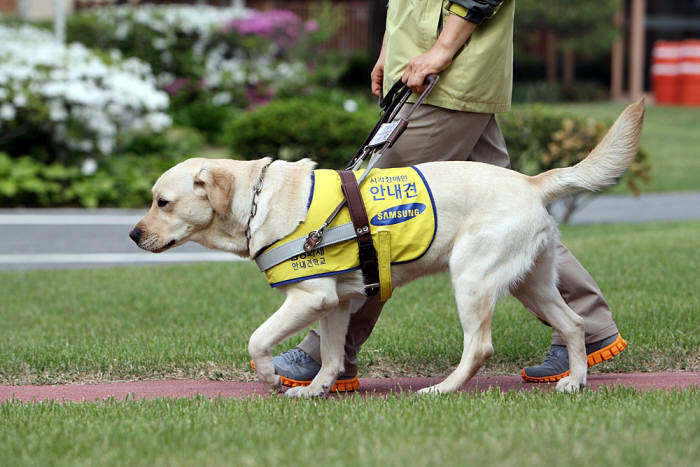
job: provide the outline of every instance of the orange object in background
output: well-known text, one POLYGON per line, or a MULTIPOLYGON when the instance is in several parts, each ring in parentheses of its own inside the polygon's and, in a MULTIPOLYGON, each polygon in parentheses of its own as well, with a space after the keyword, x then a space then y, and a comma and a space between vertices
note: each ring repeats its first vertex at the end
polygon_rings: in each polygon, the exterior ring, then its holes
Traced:
POLYGON ((680 104, 688 106, 700 106, 700 40, 694 39, 688 39, 681 42, 680 47, 680 65, 679 72, 680 104))
POLYGON ((668 41, 655 41, 652 51, 651 80, 653 93, 657 104, 677 104, 681 102, 682 95, 680 79, 681 55, 681 43, 668 41))

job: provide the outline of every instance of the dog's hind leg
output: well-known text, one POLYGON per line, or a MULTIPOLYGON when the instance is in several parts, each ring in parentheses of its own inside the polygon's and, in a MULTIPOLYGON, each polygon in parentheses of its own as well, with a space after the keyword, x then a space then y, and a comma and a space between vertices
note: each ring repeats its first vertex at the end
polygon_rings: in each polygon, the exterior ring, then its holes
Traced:
POLYGON ((456 369, 439 384, 419 390, 420 394, 425 394, 455 392, 465 385, 493 354, 493 349, 491 341, 491 321, 495 299, 494 294, 486 293, 470 293, 457 299, 460 320, 464 333, 464 345, 461 359, 456 369))
POLYGON ((461 359, 456 369, 439 384, 419 390, 421 394, 443 393, 457 391, 466 383, 493 354, 493 348, 491 340, 491 321, 495 304, 501 290, 507 289, 507 283, 498 283, 499 271, 493 269, 497 259, 492 252, 477 258, 473 253, 479 245, 470 245, 475 248, 460 248, 462 253, 454 254, 450 260, 452 280, 459 317, 464 333, 464 345, 461 359), (466 253, 467 249, 472 253, 466 253))
POLYGON ((288 397, 315 397, 328 394, 338 376, 342 374, 344 370, 345 351, 344 347, 349 319, 349 302, 341 302, 336 309, 329 311, 320 320, 320 337, 322 365, 320 370, 309 386, 292 388, 285 393, 288 397))
POLYGON ((537 259, 534 266, 524 279, 510 292, 527 308, 542 320, 560 332, 566 344, 569 358, 570 375, 560 380, 557 384, 556 389, 561 392, 572 392, 584 387, 586 383, 587 369, 587 362, 585 348, 584 322, 564 301, 556 287, 556 253, 552 247, 544 250, 537 259))

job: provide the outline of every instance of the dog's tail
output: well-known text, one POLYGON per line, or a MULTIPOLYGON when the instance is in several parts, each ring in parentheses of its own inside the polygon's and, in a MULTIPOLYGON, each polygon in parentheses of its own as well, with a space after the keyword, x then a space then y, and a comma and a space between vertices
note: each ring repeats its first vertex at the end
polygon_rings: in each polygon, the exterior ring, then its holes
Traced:
POLYGON ((614 123, 605 136, 588 156, 573 167, 554 169, 533 177, 532 181, 539 187, 543 202, 547 203, 567 193, 579 190, 597 191, 612 184, 624 173, 634 160, 638 150, 638 144, 644 116, 644 96, 635 103, 627 107, 614 123))

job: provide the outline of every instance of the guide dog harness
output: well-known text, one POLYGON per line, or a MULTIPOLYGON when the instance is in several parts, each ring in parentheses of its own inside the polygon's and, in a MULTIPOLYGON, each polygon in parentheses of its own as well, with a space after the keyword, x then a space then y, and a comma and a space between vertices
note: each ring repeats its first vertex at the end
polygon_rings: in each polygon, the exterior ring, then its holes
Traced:
MULTIPOLYGON (((385 169, 372 169, 362 184, 360 190, 369 223, 369 228, 378 264, 380 300, 384 301, 391 296, 391 282, 390 265, 405 263, 419 259, 430 247, 437 228, 436 210, 430 189, 421 172, 415 167, 385 169)), ((326 217, 344 198, 340 173, 333 170, 315 170, 312 175, 312 185, 307 216, 292 233, 267 248, 256 259, 258 266, 264 271, 271 286, 275 287, 313 278, 336 275, 359 269, 362 243, 358 238, 363 236, 356 231, 346 205, 328 226, 321 243, 313 250, 305 253, 302 246, 307 235, 321 224, 326 217)), ((363 171, 348 172, 358 179, 363 171)))

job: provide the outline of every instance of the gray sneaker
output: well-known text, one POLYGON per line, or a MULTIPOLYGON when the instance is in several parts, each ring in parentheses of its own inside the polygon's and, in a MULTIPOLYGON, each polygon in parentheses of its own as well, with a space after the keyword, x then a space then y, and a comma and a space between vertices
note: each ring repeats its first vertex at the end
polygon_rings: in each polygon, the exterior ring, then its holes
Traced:
MULTIPOLYGON (((568 352, 566 346, 558 345, 552 345, 549 353, 542 364, 538 366, 526 367, 521 370, 521 376, 525 381, 532 382, 555 382, 569 375, 569 369, 568 352)), ((619 333, 590 344, 586 344, 587 362, 589 367, 610 359, 622 352, 626 348, 627 343, 619 333)))
POLYGON ((280 376, 288 379, 300 381, 311 381, 316 375, 320 371, 321 365, 310 357, 306 352, 296 347, 277 356, 274 356, 272 360, 275 367, 275 372, 280 376))
MULTIPOLYGON (((284 386, 292 387, 301 386, 308 386, 319 371, 320 371, 321 365, 309 356, 306 352, 297 347, 272 358, 275 369, 275 373, 280 376, 281 382, 284 386)), ((331 391, 356 391, 359 387, 359 380, 357 375, 343 375, 337 379, 331 391)))

